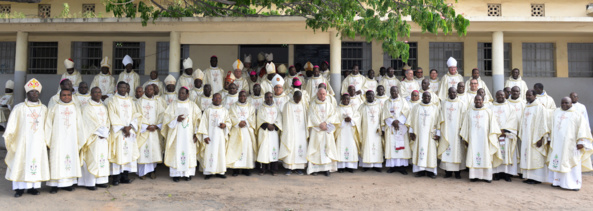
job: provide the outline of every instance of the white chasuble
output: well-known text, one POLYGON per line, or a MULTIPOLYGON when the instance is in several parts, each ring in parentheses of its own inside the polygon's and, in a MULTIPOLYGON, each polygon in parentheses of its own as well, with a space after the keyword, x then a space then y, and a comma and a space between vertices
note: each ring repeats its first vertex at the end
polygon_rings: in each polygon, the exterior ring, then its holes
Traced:
POLYGON ((548 123, 548 118, 550 114, 549 110, 542 105, 536 99, 533 103, 529 104, 524 108, 523 117, 519 127, 518 136, 521 141, 520 167, 524 178, 536 180, 541 182, 545 181, 545 177, 547 176, 547 170, 545 163, 548 150, 545 143, 550 132, 550 129, 548 123), (540 139, 544 139, 543 143, 541 147, 537 147, 537 143, 540 139))
POLYGON ((258 153, 257 162, 266 164, 278 161, 279 145, 279 135, 282 130, 282 115, 281 111, 275 104, 269 105, 264 104, 257 112, 258 144, 258 153), (264 128, 260 127, 265 123, 269 124, 273 124, 277 126, 280 130, 269 131, 266 126, 264 130, 264 128))
POLYGON ((347 93, 348 87, 351 85, 355 87, 355 91, 361 91, 361 90, 363 87, 364 83, 366 80, 366 78, 360 74, 357 75, 351 74, 348 76, 342 81, 341 94, 347 93))
POLYGON ((243 104, 238 102, 229 109, 232 126, 230 131, 229 142, 226 151, 226 160, 228 168, 241 169, 253 169, 254 167, 256 153, 255 148, 257 140, 255 137, 256 117, 255 108, 247 102, 243 104), (241 128, 239 124, 244 121, 245 122, 245 126, 241 128))
POLYGON ((437 144, 433 137, 441 134, 436 129, 438 122, 439 111, 436 105, 431 103, 427 104, 421 102, 413 107, 410 113, 410 117, 408 117, 405 125, 410 129, 410 133, 416 134, 416 139, 410 141, 413 141, 412 146, 412 163, 416 166, 428 169, 436 168, 437 164, 437 144))
POLYGON ((232 95, 230 94, 226 95, 223 99, 222 104, 228 111, 238 100, 238 98, 239 94, 237 93, 232 95))
POLYGON ((5 142, 7 152, 5 162, 7 166, 5 178, 10 181, 17 182, 23 182, 30 183, 50 180, 50 174, 45 132, 45 124, 47 112, 47 107, 40 103, 34 103, 27 101, 17 104, 13 109, 7 123, 6 129, 3 135, 5 142))
POLYGON ((68 103, 60 102, 49 110, 45 126, 45 131, 47 144, 50 150, 49 158, 50 164, 50 171, 51 179, 48 183, 49 186, 56 186, 65 187, 77 183, 74 181, 66 181, 63 179, 71 179, 81 177, 81 168, 82 164, 80 158, 79 151, 84 144, 83 125, 80 109, 72 102, 68 103))
POLYGON ((203 136, 200 141, 200 145, 198 147, 198 159, 200 162, 200 169, 203 171, 204 175, 223 174, 226 172, 226 145, 229 138, 229 129, 232 125, 229 113, 230 112, 221 105, 218 106, 212 105, 205 110, 201 117, 198 132, 203 136), (227 126, 223 129, 219 127, 222 122, 227 126), (207 145, 204 141, 205 138, 209 138, 210 141, 207 145))
POLYGON ((209 107, 212 105, 212 95, 208 97, 203 95, 200 96, 196 98, 196 103, 200 108, 203 112, 204 111, 209 107))
POLYGON ((90 85, 90 88, 99 87, 101 91, 102 95, 106 95, 110 96, 114 94, 116 83, 115 85, 115 81, 114 77, 108 74, 104 74, 100 73, 101 74, 96 75, 90 85))
POLYGON ((458 73, 457 73, 453 75, 448 72, 447 73, 447 74, 442 77, 440 82, 438 95, 439 94, 439 99, 444 99, 448 98, 448 89, 451 87, 455 87, 456 89, 459 82, 463 82, 463 76, 462 76, 458 73))
POLYGON ((467 109, 466 104, 458 98, 452 100, 448 98, 442 101, 440 110, 441 114, 439 118, 439 124, 438 126, 441 132, 438 149, 438 155, 441 160, 441 168, 447 171, 457 171, 465 169, 465 145, 463 144, 459 134, 463 118, 467 109))
POLYGON ((306 106, 302 100, 298 103, 296 103, 292 100, 286 103, 282 111, 282 120, 283 130, 281 134, 281 144, 279 154, 279 159, 283 161, 283 166, 288 169, 304 169, 307 162, 306 156, 307 154, 307 147, 308 131, 306 125, 306 106))
POLYGON ((383 158, 383 142, 381 126, 381 104, 377 101, 370 103, 366 102, 360 107, 358 111, 361 115, 361 131, 360 135, 361 147, 361 151, 362 163, 375 163, 380 164, 384 161, 383 158))
POLYGON ((136 137, 139 130, 138 124, 142 115, 138 108, 129 96, 122 96, 118 94, 115 94, 108 103, 109 118, 111 123, 112 133, 110 145, 111 154, 109 160, 113 164, 112 174, 118 174, 129 168, 129 172, 135 172, 137 164, 136 162, 139 156, 139 152, 136 137), (131 126, 129 137, 125 137, 122 129, 127 126, 131 126), (121 170, 118 165, 127 165, 121 170))
POLYGON ((73 97, 76 97, 80 103, 80 109, 84 108, 87 104, 88 105, 91 98, 90 92, 86 94, 81 94, 77 92, 73 97))
MULTIPOLYGON (((385 128, 385 142, 384 146, 385 154, 385 159, 389 160, 392 159, 410 159, 412 154, 408 133, 408 129, 405 125, 410 109, 408 102, 401 97, 399 97, 395 99, 391 98, 384 103, 382 110, 382 116, 381 121, 385 128), (399 121, 398 130, 392 125, 395 120, 399 121)), ((387 167, 394 167, 392 164, 387 167)))
POLYGON ((165 165, 171 168, 170 172, 170 176, 182 176, 186 177, 195 175, 195 168, 197 165, 197 146, 193 139, 196 133, 196 129, 200 122, 201 110, 192 102, 188 98, 185 101, 177 100, 166 108, 163 118, 163 130, 160 132, 166 137, 165 154, 165 165), (176 119, 181 115, 186 118, 179 123, 176 119))
POLYGON ((527 86, 525 81, 523 80, 522 79, 520 75, 516 80, 512 78, 512 76, 507 80, 505 82, 505 88, 508 87, 512 89, 514 86, 518 86, 520 89, 520 95, 518 99, 525 100, 526 100, 526 92, 527 92, 529 88, 527 86))
POLYGON ((517 175, 517 155, 518 153, 516 133, 517 135, 517 128, 518 124, 516 118, 515 110, 508 102, 500 103, 494 102, 490 107, 496 120, 498 124, 500 129, 505 131, 504 133, 505 137, 499 137, 500 150, 501 154, 502 161, 502 165, 498 167, 494 170, 494 173, 498 173, 502 172, 513 175, 517 175))
POLYGON ((274 95, 273 97, 274 103, 280 112, 281 111, 282 111, 286 103, 290 101, 291 99, 287 94, 283 93, 280 95, 274 95))
POLYGON ((415 80, 409 80, 405 79, 400 83, 399 92, 399 96, 409 101, 410 100, 412 91, 417 90, 419 91, 420 90, 420 86, 418 84, 415 80))
MULTIPOLYGON (((180 88, 184 86, 190 89, 191 91, 194 87, 194 79, 191 75, 187 75, 184 70, 182 74, 177 80, 177 81, 175 89, 176 91, 180 89, 180 88)), ((198 69, 193 71, 202 71, 198 69)))
POLYGON ((342 163, 354 163, 355 168, 359 160, 359 155, 360 139, 359 133, 361 125, 360 113, 358 111, 352 104, 346 105, 340 104, 337 110, 339 117, 340 123, 340 127, 338 127, 336 133, 337 137, 336 141, 337 157, 339 167, 342 163), (345 119, 348 117, 352 118, 350 122, 346 122, 345 119))
POLYGON ((470 179, 476 178, 479 179, 492 180, 492 168, 497 167, 502 163, 501 154, 499 150, 498 136, 501 134, 498 124, 490 109, 482 107, 484 108, 472 108, 468 110, 464 118, 461 128, 460 135, 464 141, 468 143, 468 146, 466 160, 466 165, 470 170, 470 179))
POLYGON ((174 101, 178 99, 178 95, 177 92, 165 92, 165 95, 164 93, 163 97, 165 101, 167 106, 171 104, 174 101))
POLYGON ((210 67, 204 71, 204 78, 203 83, 206 84, 210 84, 212 88, 212 93, 217 93, 223 90, 224 78, 224 74, 225 74, 224 70, 218 67, 210 67))
MULTIPOLYGON (((114 84, 120 83, 118 82, 122 81, 126 82, 129 86, 130 87, 129 96, 134 96, 135 92, 135 88, 139 86, 140 85, 140 81, 139 74, 132 70, 128 74, 126 70, 124 70, 119 74, 118 81, 114 84)), ((165 90, 161 90, 159 91, 163 91, 165 90)))
POLYGON ((340 125, 339 113, 337 111, 335 106, 326 98, 325 101, 321 101, 317 98, 310 104, 307 115, 307 127, 310 131, 309 145, 307 151, 307 158, 309 166, 307 169, 307 173, 309 174, 320 171, 337 171, 337 166, 336 161, 338 157, 337 155, 335 141, 334 132, 340 125), (319 127, 321 123, 325 123, 327 127, 327 130, 323 130, 319 127))
POLYGON ((110 125, 107 108, 102 102, 96 102, 90 99, 89 106, 82 108, 82 114, 84 126, 84 146, 80 151, 80 155, 84 161, 84 164, 82 170, 82 176, 78 181, 78 186, 93 186, 97 183, 103 184, 108 182, 107 176, 110 176, 110 171, 108 158, 109 154, 109 145, 110 125))
POLYGON ((148 98, 145 94, 142 98, 137 101, 139 109, 142 113, 140 132, 137 139, 139 148, 140 156, 137 163, 141 164, 160 163, 162 162, 162 139, 160 131, 162 127, 162 118, 166 108, 166 105, 161 101, 157 99, 157 95, 152 98, 148 98), (151 132, 146 129, 151 125, 157 126, 157 130, 151 132))
POLYGON ((394 76, 391 78, 388 77, 388 76, 384 76, 380 83, 381 86, 382 84, 386 91, 387 92, 389 92, 392 86, 393 88, 394 86, 399 88, 400 81, 394 76))

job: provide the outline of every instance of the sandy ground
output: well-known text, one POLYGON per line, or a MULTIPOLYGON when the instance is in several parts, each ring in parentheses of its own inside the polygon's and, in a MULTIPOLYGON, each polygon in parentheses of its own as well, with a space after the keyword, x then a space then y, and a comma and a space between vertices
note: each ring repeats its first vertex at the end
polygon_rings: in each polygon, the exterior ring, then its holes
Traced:
MULTIPOLYGON (((583 187, 579 192, 567 191, 552 187, 548 184, 528 185, 515 177, 512 182, 494 181, 490 184, 483 182, 470 183, 467 172, 462 173, 463 179, 444 179, 441 170, 436 180, 427 177, 415 178, 412 174, 404 175, 397 173, 387 174, 384 169, 382 174, 374 171, 347 173, 332 173, 331 177, 319 176, 280 175, 276 176, 254 174, 250 177, 242 176, 204 180, 202 176, 194 177, 190 182, 182 181, 175 183, 168 177, 168 169, 161 165, 157 169, 157 179, 140 180, 135 176, 132 184, 124 184, 94 191, 78 188, 71 192, 61 190, 56 194, 49 194, 49 188, 42 184, 41 195, 35 196, 25 194, 20 198, 14 198, 10 180, 0 179, 0 203, 4 209, 19 210, 146 210, 150 209, 163 210, 171 210, 180 208, 186 210, 228 210, 232 209, 247 210, 357 210, 361 209, 380 210, 406 209, 419 210, 549 210, 593 210, 593 174, 584 174, 583 187)), ((0 166, 0 175, 5 175, 6 165, 3 161, 0 166)), ((0 150, 0 159, 4 160, 6 150, 0 150)))

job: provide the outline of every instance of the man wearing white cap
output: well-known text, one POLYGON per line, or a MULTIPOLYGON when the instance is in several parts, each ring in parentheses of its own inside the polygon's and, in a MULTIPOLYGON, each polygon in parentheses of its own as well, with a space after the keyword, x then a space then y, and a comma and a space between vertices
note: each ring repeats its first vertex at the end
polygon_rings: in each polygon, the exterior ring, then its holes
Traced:
POLYGON ((271 63, 266 64, 266 71, 267 75, 266 78, 262 79, 261 80, 260 87, 261 85, 261 93, 265 93, 270 92, 274 93, 272 84, 272 80, 275 75, 276 75, 276 67, 274 63, 273 62, 269 62, 271 63))
POLYGON ((259 73, 261 69, 262 70, 265 69, 266 62, 265 61, 265 57, 263 52, 259 52, 261 53, 258 53, 257 58, 257 66, 255 70, 259 73))
POLYGON ((238 92, 242 91, 246 91, 249 92, 249 84, 247 80, 248 76, 246 77, 244 77, 244 75, 242 71, 244 68, 244 63, 238 59, 233 63, 232 68, 233 66, 233 73, 235 77, 235 79, 233 83, 237 85, 238 92))
POLYGON ((290 96, 286 95, 283 89, 284 84, 284 80, 281 75, 276 74, 272 80, 272 84, 274 92, 273 91, 274 97, 274 103, 278 108, 281 112, 284 107, 284 105, 290 100, 290 96))
MULTIPOLYGON (((452 57, 450 57, 447 62, 448 69, 448 73, 441 78, 439 90, 447 90, 451 87, 457 87, 457 86, 459 82, 463 82, 463 76, 459 75, 457 71, 457 61, 452 57)), ((440 91, 438 94, 440 99, 447 99, 447 96, 448 92, 446 91, 440 91)))
POLYGON ((287 67, 283 64, 282 64, 278 66, 277 71, 277 72, 280 76, 285 77, 287 72, 287 67))
POLYGON ((190 100, 194 102, 199 95, 200 97, 203 93, 203 81, 204 75, 202 71, 198 69, 192 74, 192 76, 194 80, 193 85, 194 83, 194 88, 190 90, 190 100))
POLYGON ((251 54, 245 54, 244 57, 243 61, 244 67, 242 69, 243 78, 249 79, 249 73, 252 69, 252 59, 251 54))
POLYGON ((9 116, 14 102, 13 101, 13 97, 14 83, 11 79, 6 82, 5 89, 5 93, 0 99, 0 131, 4 131, 9 116))
POLYGON ((109 63, 109 57, 105 56, 103 60, 101 62, 101 72, 95 76, 91 84, 90 88, 99 87, 101 90, 102 96, 101 98, 103 101, 114 94, 115 90, 115 81, 114 77, 110 75, 110 70, 111 66, 109 63))
POLYGON ((171 102, 175 101, 177 98, 177 93, 175 89, 176 80, 175 79, 172 75, 168 75, 165 79, 165 90, 162 96, 163 96, 164 99, 167 105, 171 104, 171 102))
MULTIPOLYGON (((133 62, 132 58, 128 55, 127 55, 123 58, 122 62, 125 68, 125 71, 121 72, 118 79, 118 82, 122 81, 126 82, 129 86, 134 88, 139 86, 140 85, 140 81, 138 73, 134 72, 133 69, 133 62)), ((129 96, 134 96, 134 89, 130 89, 129 92, 129 96)))
MULTIPOLYGON (((183 66, 184 70, 182 75, 178 78, 175 90, 180 90, 178 89, 184 86, 188 87, 190 90, 193 89, 194 85, 194 80, 193 75, 194 71, 193 66, 193 61, 188 57, 187 59, 183 60, 183 66)), ((199 69, 195 71, 201 71, 199 69)))
POLYGON ((12 181, 12 187, 16 192, 14 196, 19 198, 27 188, 27 193, 35 195, 41 194, 38 190, 41 186, 41 181, 48 181, 50 177, 47 148, 45 141, 45 121, 48 108, 39 101, 39 97, 42 87, 39 81, 34 78, 26 83, 25 88, 27 99, 23 102, 16 105, 13 110, 11 115, 8 120, 6 130, 3 135, 5 142, 7 152, 5 162, 7 166, 5 179, 12 181))
POLYGON ((147 86, 152 84, 156 85, 158 90, 155 90, 155 95, 159 96, 163 95, 162 94, 165 90, 163 83, 158 77, 158 72, 157 70, 153 70, 150 74, 150 80, 146 81, 142 86, 145 90, 147 86))
POLYGON ((204 83, 206 84, 210 84, 212 87, 212 92, 214 93, 218 93, 222 91, 223 90, 224 78, 225 71, 221 68, 218 67, 218 60, 217 58, 214 54, 210 59, 210 67, 205 70, 204 73, 204 83))
POLYGON ((61 80, 62 79, 67 78, 73 83, 74 87, 73 87, 75 91, 73 92, 76 92, 78 88, 78 84, 83 81, 82 80, 81 74, 76 70, 74 68, 74 63, 72 59, 71 58, 64 60, 64 65, 66 69, 66 72, 62 74, 61 80))

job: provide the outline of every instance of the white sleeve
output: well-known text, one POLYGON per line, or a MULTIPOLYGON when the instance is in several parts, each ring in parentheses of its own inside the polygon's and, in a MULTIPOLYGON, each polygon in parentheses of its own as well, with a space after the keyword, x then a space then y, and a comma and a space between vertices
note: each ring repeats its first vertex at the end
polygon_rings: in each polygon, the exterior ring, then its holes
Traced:
POLYGON ((409 133, 414 133, 413 129, 410 127, 409 129, 409 133))
POLYGON ((161 124, 157 124, 156 126, 160 129, 162 129, 162 122, 161 124))
POLYGON ((387 118, 385 121, 385 122, 387 126, 391 126, 393 122, 394 121, 396 121, 392 118, 387 118))
POLYGON ((143 124, 141 124, 141 128, 140 133, 142 133, 146 132, 147 128, 149 125, 143 124))
POLYGON ((97 129, 94 134, 101 137, 107 137, 109 134, 109 129, 106 127, 101 127, 97 129))
POLYGON ((121 130, 124 126, 112 126, 114 134, 115 132, 116 134, 116 132, 121 130))
POLYGON ((135 131, 138 131, 138 120, 137 118, 131 121, 133 122, 130 123, 132 127, 135 131))
POLYGON ((398 118, 398 121, 401 123, 399 124, 404 124, 405 123, 407 119, 404 115, 400 115, 398 118))
POLYGON ((436 132, 436 136, 440 136, 440 130, 437 129, 436 132))
POLYGON ((576 143, 578 144, 582 144, 584 147, 584 149, 589 150, 593 149, 593 146, 591 142, 589 141, 583 140, 585 139, 581 139, 576 143))
POLYGON ((168 125, 169 128, 175 128, 178 122, 175 120, 173 121, 171 121, 168 125))

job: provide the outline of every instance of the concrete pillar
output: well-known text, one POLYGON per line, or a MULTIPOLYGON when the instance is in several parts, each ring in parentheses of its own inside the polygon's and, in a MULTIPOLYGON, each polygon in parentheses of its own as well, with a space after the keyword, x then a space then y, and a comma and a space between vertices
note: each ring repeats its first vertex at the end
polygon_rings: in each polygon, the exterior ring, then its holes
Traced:
POLYGON ((338 33, 335 31, 330 31, 329 35, 330 37, 330 84, 335 94, 335 96, 338 101, 340 100, 341 86, 341 50, 342 48, 341 37, 337 37, 338 33))
POLYGON ((382 68, 384 61, 384 55, 383 57, 384 52, 382 48, 382 41, 372 41, 371 48, 372 53, 371 54, 372 68, 377 76, 379 75, 379 70, 381 66, 382 68))
POLYGON ((294 46, 295 48, 294 44, 289 44, 288 47, 288 66, 294 65, 294 46))
POLYGON ((173 31, 171 32, 170 33, 170 39, 169 46, 170 44, 169 53, 169 73, 177 79, 180 75, 179 70, 180 72, 180 60, 181 62, 180 54, 180 50, 181 46, 180 41, 180 36, 179 32, 173 31))
POLYGON ((497 31, 492 33, 492 71, 493 89, 490 91, 494 94, 499 90, 504 90, 504 39, 502 31, 497 31))
POLYGON ((561 78, 565 78, 569 77, 568 67, 569 69, 568 60, 568 45, 567 41, 563 40, 558 40, 555 44, 555 50, 556 60, 555 64, 556 68, 556 77, 561 78))
MULTIPOLYGON (((463 57, 464 55, 463 62, 464 63, 463 70, 463 76, 466 77, 471 77, 471 70, 478 67, 477 65, 478 58, 477 54, 478 44, 477 40, 473 39, 466 39, 468 40, 463 43, 464 52, 463 57)), ((445 69, 445 73, 449 71, 445 69)), ((458 67, 458 72, 461 71, 458 67)))
MULTIPOLYGON (((520 74, 522 77, 523 73, 523 64, 522 45, 522 41, 520 40, 512 40, 511 45, 511 57, 512 55, 511 61, 512 65, 511 69, 518 68, 520 71, 521 69, 520 74)), ((507 39, 509 38, 508 36, 507 39)))
POLYGON ((27 61, 28 39, 28 32, 23 32, 19 31, 17 34, 16 43, 15 60, 14 83, 15 87, 14 92, 14 103, 15 105, 19 103, 24 101, 26 92, 25 94, 24 86, 26 81, 27 71, 27 61))

